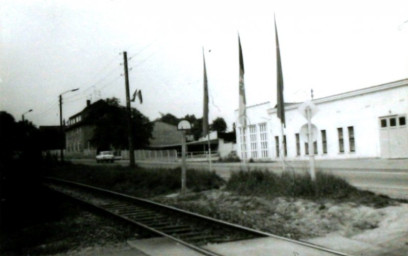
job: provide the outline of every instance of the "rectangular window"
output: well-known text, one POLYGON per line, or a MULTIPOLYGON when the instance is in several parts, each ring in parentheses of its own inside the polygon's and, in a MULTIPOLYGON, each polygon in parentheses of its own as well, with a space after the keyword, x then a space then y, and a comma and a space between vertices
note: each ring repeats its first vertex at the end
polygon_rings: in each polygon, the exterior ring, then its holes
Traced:
POLYGON ((387 126, 387 119, 381 119, 381 128, 386 128, 387 126))
POLYGON ((394 117, 389 119, 390 121, 390 127, 395 127, 396 125, 396 118, 394 117))
POLYGON ((287 146, 286 139, 286 135, 284 135, 283 140, 284 154, 284 156, 287 156, 287 146))
POLYGON ((255 125, 251 125, 249 126, 250 136, 250 140, 251 154, 251 158, 255 158, 254 159, 258 158, 257 149, 257 130, 255 125))
POLYGON ((300 140, 299 133, 297 133, 295 134, 296 142, 296 155, 299 156, 300 156, 300 140))
POLYGON ((279 157, 280 156, 279 147, 279 137, 277 136, 275 136, 275 143, 276 147, 275 145, 276 149, 276 156, 279 157))
POLYGON ((316 156, 318 153, 317 141, 315 141, 314 143, 313 141, 314 153, 316 156))
POLYGON ((309 149, 308 144, 309 143, 305 142, 305 155, 309 155, 309 149))
POLYGON ((354 132, 354 128, 353 126, 349 126, 348 128, 349 144, 349 148, 350 152, 355 152, 355 141, 354 132))
POLYGON ((326 130, 321 130, 322 144, 322 152, 323 154, 327 154, 327 139, 326 130))
POLYGON ((267 128, 266 123, 263 123, 259 125, 260 136, 261 144, 261 152, 262 158, 267 158, 268 156, 268 150, 267 133, 267 128))
POLYGON ((398 118, 399 120, 399 125, 401 126, 405 126, 406 124, 406 120, 405 116, 402 116, 398 118))
POLYGON ((240 128, 241 134, 240 132, 241 150, 241 155, 242 159, 247 159, 247 152, 246 141, 246 137, 245 132, 246 134, 246 128, 240 128))
POLYGON ((339 151, 340 153, 344 153, 344 143, 343 132, 343 128, 337 128, 338 134, 339 147, 339 151))

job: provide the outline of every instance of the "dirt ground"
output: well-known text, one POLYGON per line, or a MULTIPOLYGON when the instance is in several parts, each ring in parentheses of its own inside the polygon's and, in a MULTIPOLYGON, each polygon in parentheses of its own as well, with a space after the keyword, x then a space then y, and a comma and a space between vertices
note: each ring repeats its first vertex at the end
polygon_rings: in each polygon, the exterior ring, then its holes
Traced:
MULTIPOLYGON (((397 255, 404 256, 408 248, 408 204, 395 202, 388 206, 380 208, 348 202, 340 203, 328 200, 321 202, 314 202, 306 199, 276 198, 272 200, 256 197, 239 196, 232 193, 218 190, 190 193, 184 197, 175 194, 164 197, 158 197, 154 200, 181 208, 197 212, 279 235, 291 238, 320 243, 325 240, 330 241, 330 237, 335 238, 333 247, 328 247, 355 255, 397 255), (370 246, 370 254, 361 254, 358 247, 350 248, 356 245, 360 246, 361 242, 370 246), (339 248, 339 237, 344 241, 353 241, 350 245, 344 244, 339 248)), ((137 255, 144 256, 144 254, 131 248, 125 243, 116 243, 103 246, 98 245, 72 250, 66 253, 54 255, 59 256, 74 255, 137 255)))
POLYGON ((370 254, 363 255, 398 255, 405 256, 408 249, 408 204, 392 201, 390 205, 381 208, 370 205, 359 204, 352 202, 337 202, 333 200, 326 200, 319 202, 303 199, 285 198, 281 197, 270 200, 258 197, 239 196, 225 191, 214 190, 198 193, 192 193, 183 197, 176 195, 158 198, 156 200, 182 208, 225 220, 286 237, 306 241, 319 241, 323 245, 330 245, 330 236, 353 242, 348 247, 346 243, 342 247, 332 248, 353 254, 362 248, 347 248, 356 243, 363 244, 370 247, 370 254))
MULTIPOLYGON (((353 248, 348 248, 346 244, 344 248, 335 248, 339 237, 369 245, 376 250, 372 253, 363 255, 392 255, 404 256, 408 248, 408 204, 395 201, 383 208, 352 202, 340 202, 328 199, 317 201, 280 197, 272 199, 267 199, 259 197, 238 195, 234 193, 221 190, 208 191, 195 193, 191 192, 184 196, 175 194, 153 198, 154 200, 181 208, 257 229, 290 238, 309 241, 318 243, 327 240, 326 237, 335 237, 334 247, 327 247, 355 255, 362 255, 354 253, 353 248)), ((130 255, 145 256, 142 252, 130 247, 125 240, 121 241, 115 240, 109 241, 108 236, 103 235, 100 241, 97 234, 102 232, 89 232, 92 239, 88 238, 91 242, 85 242, 75 248, 71 247, 68 252, 55 254, 53 256, 82 255, 111 255, 126 256, 130 255)), ((74 219, 77 226, 90 222, 94 217, 86 213, 84 217, 74 219)), ((97 226, 88 224, 95 230, 100 230, 97 226)))
POLYGON ((262 198, 237 195, 227 192, 216 190, 198 193, 193 193, 182 197, 173 195, 166 197, 156 198, 158 201, 185 209, 197 212, 217 218, 240 224, 271 233, 291 238, 300 239, 304 239, 322 236, 332 232, 338 232, 346 236, 351 236, 360 233, 365 230, 376 228, 385 215, 384 210, 358 204, 351 202, 344 202, 340 203, 328 200, 320 202, 314 202, 309 200, 279 197, 274 199, 269 200, 262 198))

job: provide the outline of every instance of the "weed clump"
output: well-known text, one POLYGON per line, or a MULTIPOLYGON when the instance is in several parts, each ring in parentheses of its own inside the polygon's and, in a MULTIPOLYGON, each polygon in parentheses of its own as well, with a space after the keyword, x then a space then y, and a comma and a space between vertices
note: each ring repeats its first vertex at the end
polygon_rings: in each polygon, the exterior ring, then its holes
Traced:
MULTIPOLYGON (((74 181, 101 187, 141 197, 148 197, 177 192, 181 186, 181 168, 170 169, 146 169, 138 167, 134 168, 125 167, 117 165, 111 166, 91 166, 75 164, 76 165, 68 164, 69 165, 59 166, 49 171, 48 175, 74 181)), ((187 172, 187 188, 195 192, 218 188, 225 184, 224 180, 214 172, 203 171, 199 170, 189 169, 187 172)))
POLYGON ((244 195, 271 197, 284 196, 321 198, 325 197, 336 198, 346 197, 359 191, 341 178, 332 175, 319 172, 316 175, 316 182, 312 182, 310 175, 306 174, 299 174, 291 172, 283 172, 282 174, 278 174, 264 170, 242 171, 242 170, 236 173, 233 173, 227 183, 226 189, 244 195))

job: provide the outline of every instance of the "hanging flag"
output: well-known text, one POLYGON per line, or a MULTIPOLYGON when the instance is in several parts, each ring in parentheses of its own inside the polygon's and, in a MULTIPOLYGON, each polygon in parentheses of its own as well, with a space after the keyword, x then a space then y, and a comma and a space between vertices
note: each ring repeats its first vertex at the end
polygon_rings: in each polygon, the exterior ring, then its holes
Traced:
POLYGON ((139 90, 138 93, 138 95, 140 103, 141 105, 143 103, 142 94, 141 90, 139 90))
POLYGON ((238 34, 239 48, 239 121, 242 127, 246 128, 246 99, 245 95, 244 76, 244 72, 245 72, 241 45, 240 38, 238 34))
POLYGON ((132 102, 134 102, 136 99, 137 96, 139 98, 139 102, 142 104, 143 103, 142 94, 141 90, 136 89, 133 94, 131 101, 132 102))
POLYGON ((132 102, 134 102, 136 98, 138 90, 136 89, 133 94, 131 101, 132 102))
POLYGON ((203 98, 203 113, 202 126, 203 136, 205 136, 207 135, 209 131, 208 126, 209 128, 208 120, 209 112, 209 108, 208 103, 209 105, 208 96, 208 83, 206 69, 205 57, 204 52, 204 47, 203 50, 203 85, 204 89, 203 98))
POLYGON ((286 126, 285 117, 284 97, 283 93, 284 89, 284 85, 283 78, 281 62, 280 50, 279 43, 278 34, 275 17, 274 16, 275 25, 275 29, 276 49, 276 57, 277 65, 276 63, 277 69, 277 115, 283 125, 286 126))

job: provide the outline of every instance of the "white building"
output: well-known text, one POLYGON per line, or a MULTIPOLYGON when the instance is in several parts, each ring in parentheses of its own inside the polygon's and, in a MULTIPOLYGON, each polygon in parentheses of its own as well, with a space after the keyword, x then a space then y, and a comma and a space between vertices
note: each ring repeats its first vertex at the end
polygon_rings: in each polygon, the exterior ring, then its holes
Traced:
MULTIPOLYGON (((318 131, 317 140, 314 144, 315 159, 366 158, 408 158, 408 128, 407 124, 408 102, 408 79, 402 80, 313 100, 318 112, 312 117, 312 123, 317 126, 318 131)), ((306 141, 300 134, 300 128, 307 122, 298 109, 301 103, 285 104, 286 126, 284 133, 286 143, 282 145, 280 120, 277 118, 276 110, 269 102, 247 107, 247 117, 248 123, 244 133, 239 125, 236 130, 237 136, 237 153, 242 158, 257 160, 279 160, 279 147, 284 148, 287 160, 304 160, 308 158, 308 149, 306 141)), ((238 110, 235 115, 238 121, 238 110)))

